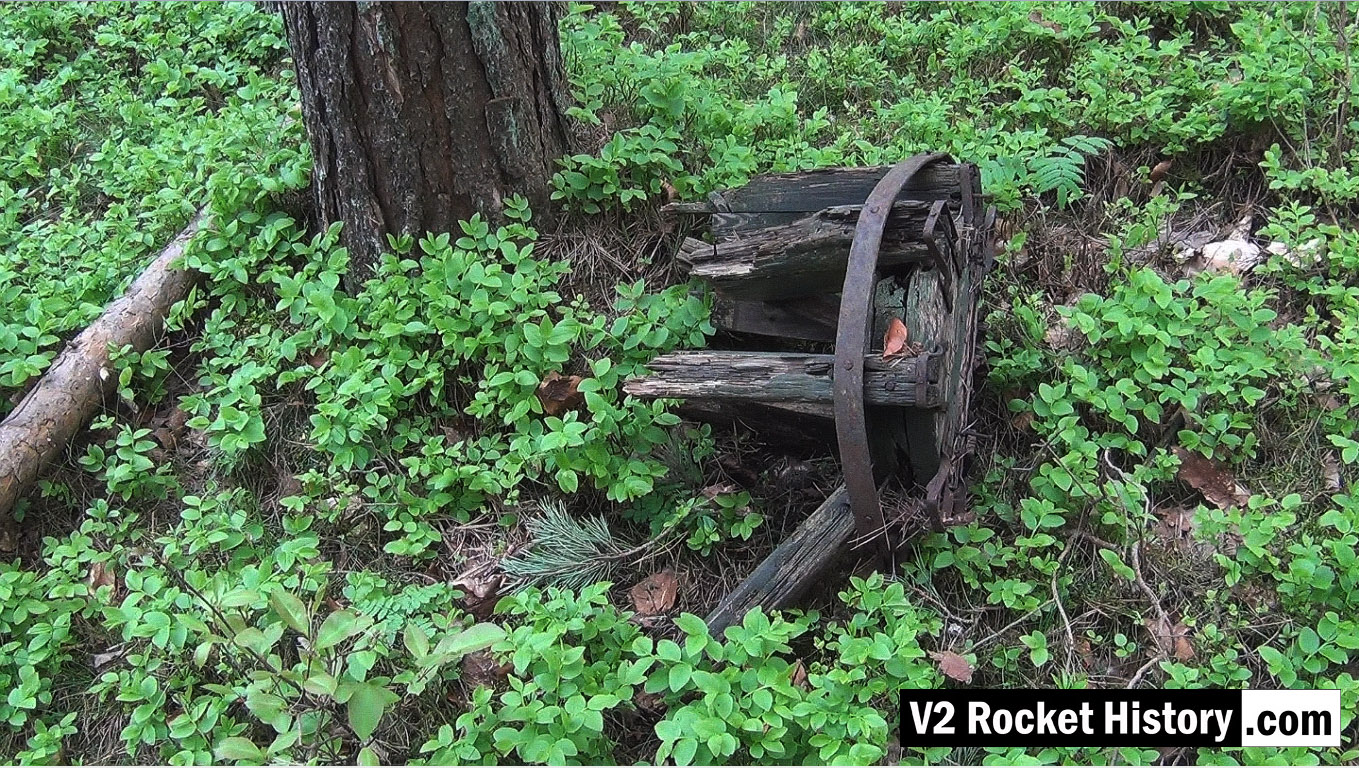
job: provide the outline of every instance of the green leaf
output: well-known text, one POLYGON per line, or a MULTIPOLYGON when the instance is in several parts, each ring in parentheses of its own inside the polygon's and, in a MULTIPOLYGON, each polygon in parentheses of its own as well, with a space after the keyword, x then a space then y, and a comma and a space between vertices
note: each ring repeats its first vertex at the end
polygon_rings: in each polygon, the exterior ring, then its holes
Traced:
POLYGON ((696 753, 698 744, 697 740, 693 738, 683 738, 676 742, 673 753, 673 757, 677 765, 688 765, 692 763, 696 753))
POLYGON ((1320 649, 1321 643, 1320 638, 1315 631, 1310 628, 1304 627, 1299 634, 1298 640, 1300 649, 1307 655, 1313 655, 1320 649))
POLYGON ((357 759, 357 765, 362 766, 379 766, 381 763, 373 749, 365 746, 359 751, 357 759))
POLYGON ((1127 581, 1131 582, 1136 579, 1136 575, 1132 568, 1125 564, 1117 552, 1102 547, 1099 551, 1100 556, 1111 566, 1115 573, 1127 581))
POLYGON ((704 636, 708 634, 708 629, 704 621, 699 617, 693 614, 687 613, 683 613, 673 621, 676 626, 688 635, 693 636, 704 636))
POLYGON ((225 761, 241 761, 262 766, 266 760, 266 754, 249 740, 242 737, 228 737, 220 742, 214 750, 214 755, 217 759, 225 761))
POLYGON ((360 740, 367 741, 371 737, 389 705, 399 700, 398 696, 382 686, 372 683, 362 683, 356 685, 347 703, 348 723, 360 740))
POLYGON ((678 692, 688 683, 693 671, 689 665, 685 664, 681 664, 670 668, 668 683, 671 691, 678 692))
POLYGON ((505 637, 505 630, 496 624, 483 622, 472 626, 458 633, 444 637, 437 646, 436 652, 442 655, 447 654, 455 658, 459 658, 468 654, 488 648, 505 637))
POLYGON ((270 593, 270 605, 287 626, 301 634, 306 635, 310 632, 310 619, 305 605, 301 599, 279 588, 270 593))
POLYGON ((407 623, 403 633, 403 643, 410 654, 417 660, 429 654, 429 636, 419 625, 412 621, 407 623))
POLYGON ((345 609, 333 612, 324 620, 317 633, 314 647, 318 652, 335 646, 362 630, 357 614, 350 610, 345 609))

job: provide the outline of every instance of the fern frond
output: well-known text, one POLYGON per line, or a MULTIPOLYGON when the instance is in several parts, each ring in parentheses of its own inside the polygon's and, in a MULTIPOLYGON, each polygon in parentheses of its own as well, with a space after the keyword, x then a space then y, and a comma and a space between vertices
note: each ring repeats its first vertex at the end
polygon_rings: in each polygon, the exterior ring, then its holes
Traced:
POLYGON ((1034 158, 1030 163, 1029 169, 1032 174, 1035 191, 1040 194, 1055 191, 1059 207, 1066 207, 1070 201, 1077 199, 1082 195, 1083 175, 1087 155, 1103 153, 1113 145, 1106 138, 1078 135, 1065 138, 1048 156, 1034 158))

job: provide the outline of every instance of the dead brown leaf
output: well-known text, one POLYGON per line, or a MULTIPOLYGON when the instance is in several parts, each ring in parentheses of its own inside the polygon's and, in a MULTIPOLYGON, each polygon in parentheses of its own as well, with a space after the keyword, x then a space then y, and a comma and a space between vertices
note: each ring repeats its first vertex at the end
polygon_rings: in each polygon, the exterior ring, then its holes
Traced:
POLYGON ((1333 493, 1341 491, 1343 486, 1342 479, 1340 462, 1335 452, 1329 451, 1323 457, 1321 467, 1326 490, 1333 493))
POLYGON ((1171 625, 1167 616, 1161 616, 1153 619, 1147 619, 1144 623, 1161 653, 1181 661, 1190 661, 1194 656, 1194 649, 1188 638, 1189 629, 1182 621, 1171 625))
POLYGON ((1162 161, 1152 168, 1149 177, 1149 181, 1154 184, 1164 179, 1173 165, 1173 158, 1162 161))
POLYGON ((112 565, 102 561, 92 563, 87 580, 87 585, 92 595, 100 588, 105 586, 112 587, 113 592, 110 596, 110 603, 116 595, 117 590, 116 581, 116 572, 112 565))
POLYGON ((949 678, 962 683, 970 683, 973 676, 973 668, 970 662, 964 657, 952 651, 945 651, 941 652, 931 652, 930 657, 936 661, 939 671, 944 675, 949 678))
POLYGON ((581 376, 563 376, 556 372, 550 372, 541 382, 536 393, 545 413, 550 416, 557 416, 566 411, 579 406, 584 400, 584 394, 578 391, 578 387, 582 380, 581 376))
POLYGON ((494 690, 499 689, 501 683, 505 681, 512 665, 508 664, 502 665, 497 663, 494 658, 488 650, 482 650, 466 655, 461 662, 461 680, 471 689, 484 685, 494 690))
POLYGON ((1089 670, 1094 668, 1095 662, 1092 646, 1088 638, 1079 638, 1076 643, 1075 649, 1085 669, 1089 670))
POLYGON ((1173 449, 1181 464, 1178 471, 1179 477, 1202 494, 1206 500, 1220 509, 1229 509, 1246 504, 1251 497, 1250 492, 1237 482, 1235 478, 1210 459, 1177 446, 1173 449))
POLYGON ((678 594, 678 586, 674 571, 668 568, 644 579, 632 587, 629 594, 638 613, 643 616, 655 616, 664 615, 674 607, 678 594))
POLYGON ((906 349, 909 333, 901 318, 893 317, 889 322, 884 338, 883 351, 882 355, 883 359, 887 359, 904 354, 906 349))
POLYGON ((728 483, 718 483, 703 488, 700 492, 706 499, 711 500, 720 495, 738 492, 738 488, 734 484, 728 483))
POLYGON ((1158 507, 1153 510, 1153 514, 1159 519, 1152 526, 1153 535, 1178 547, 1190 537, 1197 524, 1194 518, 1193 511, 1179 506, 1172 507, 1158 507))
POLYGON ((503 578, 502 574, 483 567, 479 567, 465 572, 462 576, 452 582, 453 585, 464 589, 466 593, 463 602, 466 609, 480 620, 486 620, 492 614, 500 596, 500 589, 503 578))
POLYGON ((1059 33, 1063 31, 1063 27, 1059 24, 1046 20, 1039 11, 1036 10, 1030 13, 1029 19, 1033 22, 1045 27, 1054 32, 1059 33))
POLYGON ((1176 659, 1183 662, 1187 662, 1193 659, 1195 654, 1193 647, 1188 638, 1188 629, 1183 623, 1177 623, 1173 630, 1176 632, 1174 642, 1174 649, 1171 655, 1176 659))

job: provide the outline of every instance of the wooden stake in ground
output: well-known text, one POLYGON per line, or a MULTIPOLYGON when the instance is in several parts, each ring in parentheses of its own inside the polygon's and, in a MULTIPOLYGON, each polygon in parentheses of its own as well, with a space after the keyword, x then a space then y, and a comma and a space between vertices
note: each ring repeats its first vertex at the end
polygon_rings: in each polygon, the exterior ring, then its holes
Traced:
POLYGON ((0 425, 0 517, 6 516, 49 462, 56 458, 75 434, 97 413, 106 395, 113 390, 116 380, 109 351, 130 344, 137 352, 151 348, 172 305, 185 298, 201 274, 171 267, 182 255, 191 237, 208 224, 208 214, 202 212, 159 254, 135 280, 125 294, 108 305, 103 314, 68 344, 38 383, 0 425))

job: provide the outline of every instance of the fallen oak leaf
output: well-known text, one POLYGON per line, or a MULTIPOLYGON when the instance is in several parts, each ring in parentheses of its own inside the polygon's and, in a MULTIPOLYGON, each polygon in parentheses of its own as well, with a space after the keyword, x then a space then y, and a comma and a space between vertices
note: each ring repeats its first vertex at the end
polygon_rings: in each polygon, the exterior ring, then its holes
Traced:
POLYGON ((550 372, 541 381, 536 393, 546 415, 555 416, 580 405, 584 400, 584 394, 579 392, 578 388, 583 379, 579 376, 563 376, 556 372, 550 372))
POLYGON ((1239 506, 1246 506, 1252 495, 1235 478, 1209 459, 1176 446, 1173 450, 1181 462, 1178 472, 1178 477, 1200 492, 1206 500, 1220 509, 1226 510, 1239 506))
POLYGON ((951 651, 930 652, 930 657, 936 661, 939 671, 947 677, 961 683, 970 683, 973 676, 973 665, 963 656, 951 651))
POLYGON ((893 317, 889 322, 884 338, 882 358, 887 359, 901 355, 905 352, 909 334, 908 329, 900 318, 893 317))
POLYGON ((678 586, 674 571, 668 568, 647 577, 632 587, 629 593, 637 612, 643 616, 657 616, 665 614, 674 607, 678 593, 678 586))

